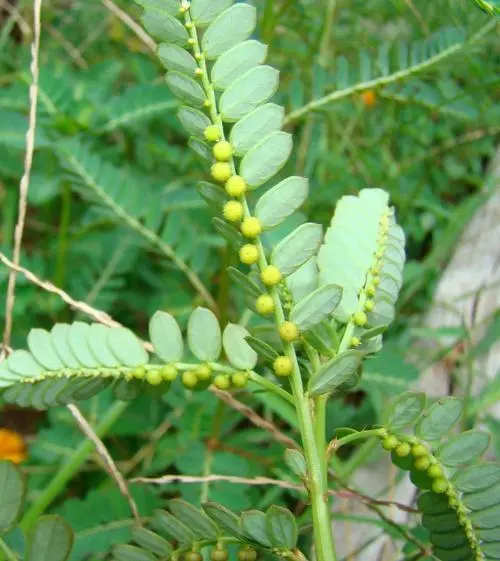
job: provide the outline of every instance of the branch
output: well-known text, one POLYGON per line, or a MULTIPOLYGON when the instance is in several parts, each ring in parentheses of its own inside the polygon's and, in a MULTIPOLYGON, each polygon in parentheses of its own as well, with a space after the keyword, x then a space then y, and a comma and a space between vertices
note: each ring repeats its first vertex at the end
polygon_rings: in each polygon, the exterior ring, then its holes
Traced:
MULTIPOLYGON (((30 98, 29 123, 26 135, 26 148, 24 166, 24 172, 20 184, 19 191, 18 218, 15 229, 13 259, 14 265, 19 265, 27 208, 27 200, 33 160, 36 130, 39 74, 39 55, 40 45, 42 0, 34 0, 33 11, 34 20, 33 24, 34 28, 33 39, 31 47, 32 58, 30 67, 32 80, 29 91, 30 98)), ((6 316, 3 338, 3 354, 10 343, 13 320, 13 310, 15 299, 15 291, 17 276, 15 269, 11 269, 9 276, 6 300, 6 316)))
POLYGON ((289 114, 284 122, 287 124, 299 119, 310 112, 318 110, 328 104, 361 92, 368 90, 372 90, 407 78, 428 69, 436 64, 461 51, 465 46, 470 45, 476 42, 491 29, 496 25, 496 20, 491 20, 467 41, 453 45, 442 51, 436 55, 420 63, 386 76, 382 76, 378 78, 363 82, 358 83, 353 86, 333 92, 323 97, 314 100, 289 114))
POLYGON ((116 483, 120 491, 127 501, 131 510, 133 517, 140 524, 140 518, 136 503, 130 493, 126 482, 124 478, 117 468, 115 463, 101 439, 96 434, 91 426, 76 406, 70 403, 67 407, 76 421, 81 430, 93 443, 99 456, 104 464, 104 468, 116 483))

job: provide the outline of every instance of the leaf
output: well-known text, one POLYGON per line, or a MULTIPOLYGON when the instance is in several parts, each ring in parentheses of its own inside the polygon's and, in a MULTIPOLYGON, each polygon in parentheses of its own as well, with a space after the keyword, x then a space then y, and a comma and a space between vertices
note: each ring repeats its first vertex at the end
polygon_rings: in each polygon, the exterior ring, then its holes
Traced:
POLYGON ((298 535, 298 531, 294 516, 289 510, 279 506, 273 505, 268 510, 266 513, 266 523, 268 536, 273 546, 278 548, 291 549, 295 548, 296 546, 298 535))
POLYGON ((88 341, 88 337, 90 326, 85 323, 77 321, 70 325, 68 333, 68 341, 70 349, 81 365, 82 365, 88 368, 96 368, 101 366, 91 350, 88 341))
POLYGON ((35 328, 30 330, 27 339, 29 349, 35 359, 48 370, 60 370, 65 366, 57 354, 54 348, 50 334, 50 333, 42 329, 35 328))
POLYGON ((323 233, 321 225, 312 223, 307 223, 301 225, 293 231, 285 238, 277 244, 273 250, 271 257, 272 264, 278 268, 283 276, 288 276, 294 272, 316 253, 321 243, 323 233))
POLYGON ((231 122, 237 121, 267 101, 277 90, 279 79, 279 72, 270 66, 264 65, 249 70, 235 80, 227 89, 221 97, 219 105, 219 110, 224 121, 231 122))
POLYGON ((479 492, 469 493, 464 494, 462 498, 463 503, 467 506, 467 508, 473 511, 483 510, 500 503, 500 483, 497 484, 479 492))
POLYGON ((306 461, 303 454, 300 451, 292 449, 287 449, 285 453, 285 462, 291 471, 301 479, 304 480, 307 478, 307 468, 306 461))
POLYGON ((188 343, 191 350, 196 357, 201 361, 214 361, 218 359, 221 351, 221 330, 217 318, 209 309, 198 307, 192 312, 188 322, 188 343))
POLYGON ((205 55, 208 59, 212 59, 216 58, 234 46, 248 38, 254 30, 256 25, 256 9, 248 4, 243 3, 234 5, 219 15, 215 21, 211 24, 203 35, 202 44, 202 49, 205 55))
POLYGON ((255 215, 260 221, 264 229, 269 229, 278 225, 299 208, 307 198, 308 194, 308 180, 301 177, 293 176, 282 181, 274 187, 268 190, 258 201, 255 208, 255 215))
POLYGON ((111 350, 118 359, 122 365, 133 367, 143 365, 148 363, 148 355, 141 343, 134 333, 128 329, 121 327, 111 328, 108 332, 108 342, 111 350))
POLYGON ((197 26, 202 27, 210 23, 225 10, 231 6, 234 0, 191 0, 190 4, 190 8, 193 21, 195 22, 197 26))
POLYGON ((8 371, 19 377, 37 377, 45 371, 34 359, 30 353, 24 350, 16 350, 7 358, 7 365, 8 371))
POLYGON ((251 298, 256 299, 261 295, 261 291, 258 285, 254 281, 250 279, 248 275, 233 267, 228 267, 228 271, 230 278, 240 286, 251 298))
POLYGON ((196 535, 198 539, 217 539, 219 532, 217 527, 213 521, 206 514, 189 503, 180 499, 176 499, 168 501, 168 505, 173 515, 193 531, 196 535))
POLYGON ((240 325, 229 323, 224 330, 223 337, 223 345, 225 353, 231 365, 238 369, 245 370, 252 370, 257 363, 258 355, 249 345, 245 339, 250 335, 248 331, 240 325))
POLYGON ((386 424, 389 429, 394 432, 400 431, 409 425, 415 423, 422 413, 425 407, 426 397, 424 393, 405 392, 396 398, 390 403, 388 411, 386 415, 387 420, 386 424))
POLYGON ((168 541, 157 534, 151 531, 141 527, 136 527, 132 532, 132 537, 136 544, 145 549, 161 557, 168 557, 172 551, 172 548, 168 541))
POLYGON ((326 363, 322 365, 318 371, 314 373, 309 382, 309 393, 313 396, 323 395, 335 391, 338 393, 347 389, 352 389, 359 381, 360 372, 363 354, 354 350, 349 350, 335 357, 326 363))
POLYGON ((320 323, 334 311, 340 302, 342 295, 342 288, 337 285, 332 284, 328 284, 319 288, 312 293, 301 300, 293 307, 290 316, 290 320, 297 325, 300 331, 306 331, 312 327, 320 323))
POLYGON ((428 411, 424 412, 416 428, 417 435, 424 440, 431 442, 439 439, 445 436, 453 427, 460 418, 462 413, 463 406, 461 401, 452 397, 446 397, 439 400, 430 407, 428 411))
POLYGON ((1 498, 0 505, 0 535, 6 533, 12 528, 19 518, 24 501, 25 495, 25 485, 24 478, 19 468, 9 461, 0 460, 0 494, 1 498))
POLYGON ((154 513, 153 523, 156 528, 168 536, 180 542, 181 545, 185 546, 189 546, 192 542, 196 540, 196 534, 188 527, 177 519, 170 513, 166 511, 158 509, 154 513))
POLYGON ((152 8, 169 14, 174 16, 179 13, 179 0, 135 0, 136 3, 142 6, 147 9, 151 9, 152 8))
POLYGON ((286 279, 286 283, 293 297, 294 302, 298 302, 316 290, 318 283, 318 273, 316 256, 314 256, 308 260, 291 275, 286 279))
POLYGON ((199 66, 193 56, 183 48, 171 43, 161 43, 158 48, 157 54, 160 60, 167 70, 174 70, 189 75, 194 75, 195 71, 199 66))
POLYGON ((203 181, 197 183, 197 188, 200 194, 207 203, 219 214, 224 205, 229 199, 227 193, 220 187, 213 184, 203 181))
POLYGON ((495 528, 499 525, 498 522, 500 519, 500 504, 485 510, 474 513, 472 517, 472 521, 475 526, 482 529, 486 529, 495 528))
POLYGON ((51 338, 56 352, 65 365, 70 368, 80 368, 81 364, 77 359, 73 353, 68 342, 70 325, 61 323, 54 325, 51 331, 51 338))
POLYGON ((182 100, 194 106, 203 106, 206 98, 203 89, 196 81, 189 77, 176 71, 170 71, 166 76, 165 80, 173 93, 182 100))
POLYGON ((150 339, 154 347, 156 353, 164 362, 179 362, 183 356, 183 339, 181 331, 175 319, 171 314, 161 311, 157 311, 151 318, 149 326, 149 331, 150 339))
POLYGON ((455 487, 460 491, 467 493, 477 492, 488 488, 500 482, 500 465, 495 463, 483 463, 479 465, 475 465, 459 471, 453 476, 452 481, 455 487))
POLYGON ((241 75, 242 69, 249 70, 263 63, 267 55, 267 46, 255 40, 247 40, 233 47, 218 58, 213 67, 211 73, 211 80, 214 88, 223 90, 227 88, 241 75))
POLYGON ((221 236, 223 236, 228 243, 237 248, 244 244, 244 239, 242 235, 232 226, 228 224, 225 220, 223 220, 218 217, 213 217, 213 223, 214 227, 221 236))
POLYGON ((111 329, 101 324, 92 324, 87 333, 87 341, 92 352, 100 364, 110 368, 120 366, 120 362, 116 356, 112 352, 108 343, 108 335, 110 330, 111 329))
POLYGON ((199 156, 208 161, 211 162, 213 161, 212 151, 208 144, 202 141, 195 137, 191 137, 188 142, 188 146, 198 154, 199 156))
POLYGON ((269 361, 269 362, 273 362, 279 355, 275 348, 261 340, 252 336, 248 336, 246 339, 247 343, 256 351, 259 356, 269 361))
POLYGON ((182 125, 189 134, 202 137, 206 128, 211 125, 211 121, 205 114, 198 110, 187 106, 182 106, 178 111, 177 115, 182 125))
POLYGON ((117 545, 113 548, 113 561, 156 561, 156 557, 151 553, 145 551, 141 548, 130 545, 121 544, 117 545))
POLYGON ((436 451, 436 455, 444 465, 454 467, 471 463, 481 456, 486 450, 490 443, 490 438, 488 434, 484 432, 475 430, 471 430, 452 437, 436 451))
POLYGON ((217 525, 230 534, 238 536, 240 533, 239 519, 237 515, 223 505, 212 502, 201 505, 203 509, 206 513, 217 525))
POLYGON ((241 515, 240 522, 243 533, 257 543, 266 547, 271 547, 272 545, 267 534, 266 515, 262 512, 255 510, 244 511, 241 515))
POLYGON ((66 522, 58 516, 49 515, 39 518, 35 523, 29 535, 26 556, 26 561, 66 561, 70 555, 74 539, 72 530, 66 522))
POLYGON ((184 25, 177 19, 165 11, 162 11, 148 7, 144 14, 142 15, 141 20, 145 28, 152 36, 158 40, 176 44, 182 46, 186 45, 189 35, 184 25))

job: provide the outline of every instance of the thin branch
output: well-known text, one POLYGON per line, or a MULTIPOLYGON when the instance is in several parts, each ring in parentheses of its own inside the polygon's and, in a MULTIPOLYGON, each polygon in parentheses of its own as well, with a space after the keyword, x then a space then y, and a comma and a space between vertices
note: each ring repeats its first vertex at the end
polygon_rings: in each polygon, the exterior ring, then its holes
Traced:
POLYGON ((120 491, 127 501, 131 510, 133 517, 140 524, 140 516, 135 501, 131 495, 126 482, 124 478, 117 468, 115 463, 101 439, 96 434, 91 426, 76 406, 70 403, 67 407, 76 421, 81 430, 87 438, 93 442, 97 452, 103 463, 104 468, 116 483, 120 491))
POLYGON ((277 441, 289 448, 300 450, 300 446, 292 439, 283 433, 272 423, 262 418, 251 408, 234 398, 230 393, 218 390, 214 387, 211 387, 211 391, 220 399, 226 403, 246 417, 256 426, 263 429, 270 434, 277 441))
MULTIPOLYGON (((24 166, 24 172, 20 184, 19 191, 18 218, 15 229, 13 259, 14 265, 19 265, 27 208, 27 199, 32 167, 35 141, 37 113, 39 70, 39 55, 40 45, 42 0, 34 0, 34 30, 31 48, 32 59, 30 67, 32 78, 29 92, 30 98, 29 121, 28 130, 26 134, 26 148, 24 166)), ((13 320, 13 310, 15 299, 15 291, 17 276, 17 272, 11 269, 9 276, 6 301, 6 316, 3 338, 3 348, 6 349, 10 343, 13 320)))
POLYGON ((74 309, 79 311, 85 314, 99 322, 111 327, 119 327, 121 324, 112 319, 107 313, 94 308, 84 302, 75 300, 71 296, 61 289, 57 287, 52 283, 48 281, 43 281, 30 271, 16 264, 0 252, 0 261, 12 271, 22 274, 26 279, 46 291, 57 295, 67 304, 74 309))
POLYGON ((21 32, 25 38, 31 35, 31 30, 28 24, 22 16, 19 10, 12 4, 7 0, 0 0, 0 8, 5 9, 9 15, 13 22, 17 23, 21 32))
POLYGON ((154 52, 157 50, 157 44, 130 16, 110 0, 101 0, 102 4, 115 15, 145 44, 147 48, 154 52))
POLYGON ((50 35, 59 42, 70 57, 75 63, 79 67, 83 69, 88 69, 88 64, 80 52, 71 42, 67 40, 61 32, 56 28, 50 25, 47 25, 47 29, 50 35))
POLYGON ((367 90, 372 90, 402 80, 426 70, 451 56, 456 54, 466 47, 476 42, 486 34, 491 29, 496 25, 496 20, 491 20, 484 26, 473 36, 468 40, 462 43, 457 43, 442 51, 438 54, 420 63, 386 76, 382 76, 365 82, 358 83, 350 87, 335 91, 327 95, 314 100, 300 108, 290 113, 285 120, 287 124, 295 121, 312 111, 316 111, 333 102, 367 90))

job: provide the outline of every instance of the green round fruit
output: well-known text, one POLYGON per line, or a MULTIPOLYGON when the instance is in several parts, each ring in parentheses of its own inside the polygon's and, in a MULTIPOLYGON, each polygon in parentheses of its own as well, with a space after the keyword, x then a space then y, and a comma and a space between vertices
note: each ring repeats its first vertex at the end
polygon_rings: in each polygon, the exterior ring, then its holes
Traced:
POLYGON ((228 561, 229 557, 228 552, 225 550, 220 549, 216 549, 212 551, 211 556, 211 561, 228 561))
POLYGON ((427 471, 430 466, 430 459, 426 456, 423 456, 416 458, 414 464, 415 469, 419 470, 420 471, 427 471))
POLYGON ((386 450, 390 451, 395 449, 399 444, 399 440, 393 435, 390 435, 383 439, 382 443, 382 447, 386 450))
POLYGON ((198 552, 197 552, 192 551, 185 554, 185 561, 203 561, 203 556, 198 552))
POLYGON ((440 477, 440 478, 435 479, 432 484, 432 491, 438 494, 442 494, 446 492, 448 490, 449 486, 449 482, 444 477, 440 477))
POLYGON ((427 456, 429 453, 428 449, 423 445, 422 444, 419 444, 412 446, 411 452, 414 457, 420 457, 427 456))
POLYGON ((229 389, 231 385, 231 380, 229 376, 222 374, 218 374, 214 379, 213 383, 216 388, 224 391, 229 389))
POLYGON ((176 367, 171 364, 167 364, 169 365, 166 365, 161 368, 161 372, 163 379, 168 381, 172 381, 176 379, 178 375, 178 371, 176 367))
POLYGON ((189 389, 191 389, 195 388, 198 383, 198 378, 195 372, 191 371, 187 371, 182 374, 182 382, 185 387, 189 389))
POLYGON ((406 442, 402 442, 395 448, 395 452, 397 456, 401 457, 405 457, 409 455, 411 450, 411 449, 410 445, 406 442))
POLYGON ((442 478, 444 474, 443 468, 439 465, 437 464, 433 464, 428 468, 427 473, 430 478, 435 479, 442 478))
POLYGON ((146 380, 149 384, 153 386, 157 386, 161 384, 163 380, 161 370, 157 369, 152 369, 147 372, 146 376, 146 380))
POLYGON ((245 372, 237 372, 232 375, 231 379, 232 385, 236 388, 245 388, 248 382, 248 374, 245 372))
POLYGON ((256 561, 258 556, 257 552, 255 549, 248 547, 244 547, 246 548, 240 550, 237 555, 238 561, 256 561))

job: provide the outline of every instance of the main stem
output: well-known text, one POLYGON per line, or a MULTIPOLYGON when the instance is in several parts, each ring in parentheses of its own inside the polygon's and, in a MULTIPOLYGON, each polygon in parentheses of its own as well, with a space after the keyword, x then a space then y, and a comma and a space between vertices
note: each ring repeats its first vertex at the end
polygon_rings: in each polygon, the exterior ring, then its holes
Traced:
MULTIPOLYGON (((314 541, 316 554, 316 561, 337 561, 334 544, 331 519, 328 502, 328 492, 326 474, 326 461, 324 447, 319 448, 316 438, 314 425, 315 421, 309 397, 304 391, 300 369, 293 344, 286 344, 285 349, 286 354, 293 362, 293 371, 291 377, 291 383, 308 472, 307 485, 310 497, 313 520, 314 541)), ((193 23, 189 8, 184 13, 185 23, 190 35, 192 49, 201 71, 200 79, 207 98, 207 106, 213 124, 218 126, 221 140, 225 140, 225 133, 221 117, 217 109, 217 100, 209 78, 209 73, 206 60, 200 46, 196 27, 193 23)), ((275 302, 275 317, 277 326, 281 325, 286 319, 278 292, 275 288, 270 292, 275 302)), ((258 266, 261 272, 268 264, 260 238, 257 238, 254 243, 259 247, 259 259, 258 266)), ((243 195, 241 199, 245 218, 251 215, 247 200, 243 195)), ((232 172, 236 175, 236 167, 231 157, 232 172)), ((323 434, 325 429, 323 420, 323 434)))

